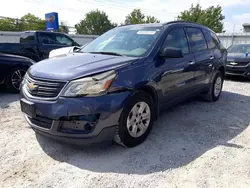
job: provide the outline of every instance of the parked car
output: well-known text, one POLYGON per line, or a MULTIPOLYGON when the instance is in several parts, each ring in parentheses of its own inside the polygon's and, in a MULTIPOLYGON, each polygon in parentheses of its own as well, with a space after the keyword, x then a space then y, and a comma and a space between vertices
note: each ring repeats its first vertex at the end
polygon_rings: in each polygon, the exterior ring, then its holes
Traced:
POLYGON ((162 110, 194 96, 201 95, 208 101, 217 101, 220 96, 223 84, 227 52, 213 31, 204 26, 188 22, 176 21, 163 24, 149 24, 120 26, 107 32, 85 46, 81 51, 56 58, 50 58, 32 66, 28 71, 21 87, 21 109, 24 113, 27 121, 36 132, 45 136, 65 142, 75 144, 90 144, 114 140, 120 144, 129 147, 135 146, 143 142, 150 132, 154 122, 162 110))
POLYGON ((1 53, 5 53, 24 56, 29 58, 37 62, 44 59, 48 58, 51 50, 60 48, 64 47, 77 46, 81 46, 76 42, 71 38, 71 37, 66 34, 57 32, 41 31, 27 31, 22 33, 20 39, 20 43, 0 43, 0 51, 1 53))
POLYGON ((250 44, 235 44, 228 48, 228 52, 226 68, 226 75, 235 75, 242 76, 248 78, 250 78, 250 58, 248 55, 249 52, 250 54, 250 44))
POLYGON ((76 52, 76 51, 80 50, 86 45, 88 44, 85 44, 79 47, 80 46, 66 47, 65 47, 57 49, 55 49, 51 51, 50 50, 49 57, 50 58, 63 55, 76 52))
POLYGON ((9 91, 14 92, 14 93, 19 92, 19 88, 23 78, 26 72, 30 66, 34 64, 34 61, 28 58, 20 56, 7 54, 0 53, 0 83, 1 85, 5 85, 9 91))

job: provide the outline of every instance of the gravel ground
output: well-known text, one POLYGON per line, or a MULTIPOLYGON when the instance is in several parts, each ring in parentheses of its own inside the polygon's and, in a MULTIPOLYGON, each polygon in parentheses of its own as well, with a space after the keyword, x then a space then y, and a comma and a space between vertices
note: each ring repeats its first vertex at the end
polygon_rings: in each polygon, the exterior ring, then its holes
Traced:
POLYGON ((107 146, 100 148, 86 148, 78 149, 58 143, 35 134, 25 121, 19 107, 18 96, 0 92, 0 123, 1 127, 0 136, 0 187, 58 187, 62 188, 81 187, 103 187, 140 187, 144 188, 149 187, 155 188, 160 187, 200 187, 250 188, 250 130, 249 126, 250 120, 250 82, 231 81, 227 80, 224 85, 223 92, 219 101, 215 103, 210 103, 194 100, 182 104, 163 113, 155 124, 151 133, 147 140, 139 146, 131 149, 127 149, 116 145, 107 146))

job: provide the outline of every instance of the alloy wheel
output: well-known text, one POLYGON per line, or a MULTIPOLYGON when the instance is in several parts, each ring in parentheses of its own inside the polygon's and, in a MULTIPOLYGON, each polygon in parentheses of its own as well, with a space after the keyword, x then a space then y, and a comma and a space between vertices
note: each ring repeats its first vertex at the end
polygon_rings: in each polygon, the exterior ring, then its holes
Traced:
POLYGON ((220 95, 222 87, 222 78, 220 77, 218 77, 215 82, 214 87, 214 93, 215 97, 218 97, 220 95))
POLYGON ((26 71, 24 70, 17 70, 14 72, 13 73, 11 77, 11 83, 14 88, 18 90, 19 90, 21 82, 22 82, 23 78, 25 75, 26 71))
POLYGON ((150 123, 151 117, 151 111, 149 105, 145 102, 139 102, 135 104, 129 113, 127 120, 127 128, 129 133, 132 137, 137 138, 143 135, 146 131, 150 123))

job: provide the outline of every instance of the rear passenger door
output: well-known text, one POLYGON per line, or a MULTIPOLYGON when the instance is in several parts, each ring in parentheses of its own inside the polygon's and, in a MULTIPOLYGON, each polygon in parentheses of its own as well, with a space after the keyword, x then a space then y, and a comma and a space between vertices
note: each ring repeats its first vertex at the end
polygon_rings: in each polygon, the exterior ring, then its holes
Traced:
MULTIPOLYGON (((221 63, 221 62, 225 62, 226 56, 226 50, 221 43, 219 39, 213 31, 209 30, 204 30, 204 34, 208 45, 208 48, 212 50, 214 55, 214 62, 216 65, 216 62, 221 63)), ((214 66, 216 66, 215 64, 214 66)))
POLYGON ((209 49, 205 38, 202 29, 194 27, 186 27, 186 31, 188 36, 189 43, 192 51, 195 57, 195 61, 194 65, 195 71, 195 78, 194 76, 195 82, 195 89, 202 89, 206 87, 209 82, 210 77, 212 73, 212 68, 214 60, 214 54, 212 49, 209 49))

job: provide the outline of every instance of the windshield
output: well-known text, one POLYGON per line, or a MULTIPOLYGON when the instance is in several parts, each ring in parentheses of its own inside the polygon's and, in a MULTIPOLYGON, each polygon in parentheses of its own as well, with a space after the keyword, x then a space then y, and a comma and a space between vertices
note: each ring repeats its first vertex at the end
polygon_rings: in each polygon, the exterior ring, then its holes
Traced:
POLYGON ((231 53, 244 53, 249 52, 250 54, 250 44, 242 44, 238 45, 234 45, 229 48, 228 47, 228 52, 231 53))
POLYGON ((137 26, 133 27, 122 27, 113 29, 105 33, 84 47, 81 51, 82 52, 90 52, 94 53, 105 52, 123 55, 124 56, 130 56, 139 57, 148 55, 149 52, 152 48, 160 34, 162 27, 142 27, 137 26))

